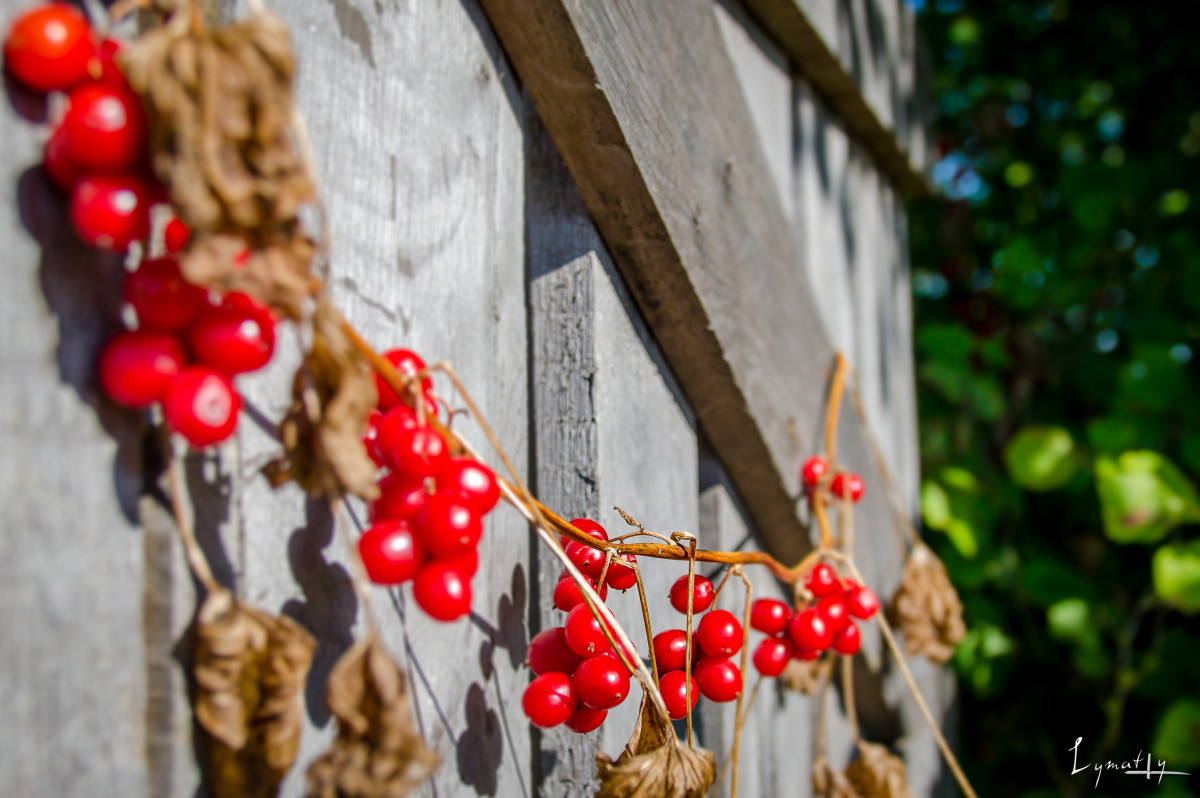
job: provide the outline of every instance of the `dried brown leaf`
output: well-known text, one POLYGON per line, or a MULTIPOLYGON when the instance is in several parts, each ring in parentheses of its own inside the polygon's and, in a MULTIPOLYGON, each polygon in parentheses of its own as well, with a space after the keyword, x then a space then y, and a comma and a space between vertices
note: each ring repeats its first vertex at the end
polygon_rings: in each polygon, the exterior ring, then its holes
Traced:
POLYGON ((835 770, 822 755, 814 761, 812 778, 813 794, 822 798, 861 798, 844 774, 835 770))
POLYGON ((403 675, 374 635, 358 643, 341 658, 330 674, 327 690, 327 702, 338 723, 338 733, 329 750, 314 762, 308 770, 308 798, 403 798, 422 784, 432 773, 438 762, 437 754, 427 747, 415 724, 410 700, 403 675))
POLYGON ((711 751, 689 748, 677 738, 669 719, 647 696, 643 695, 639 718, 624 750, 614 763, 604 752, 597 755, 597 775, 600 782, 597 798, 702 798, 716 778, 716 759, 711 751))
POLYGON ((220 234, 196 237, 179 260, 183 276, 193 284, 215 288, 223 292, 240 291, 250 294, 294 319, 301 317, 308 300, 317 292, 318 284, 310 271, 315 251, 314 243, 300 236, 252 250, 247 239, 240 235, 220 234))
POLYGON ((890 753, 886 747, 873 743, 859 742, 860 756, 846 768, 846 778, 861 798, 914 798, 907 785, 906 769, 902 760, 890 753))
POLYGON ((791 659, 780 677, 781 682, 785 688, 807 695, 815 695, 823 684, 828 680, 833 666, 833 658, 829 656, 823 656, 815 660, 805 660, 791 659))
POLYGON ((919 543, 911 552, 905 565, 901 583, 888 609, 888 618, 904 634, 906 651, 910 654, 921 654, 937 664, 943 664, 951 658, 957 645, 966 634, 961 601, 942 563, 928 547, 919 543))

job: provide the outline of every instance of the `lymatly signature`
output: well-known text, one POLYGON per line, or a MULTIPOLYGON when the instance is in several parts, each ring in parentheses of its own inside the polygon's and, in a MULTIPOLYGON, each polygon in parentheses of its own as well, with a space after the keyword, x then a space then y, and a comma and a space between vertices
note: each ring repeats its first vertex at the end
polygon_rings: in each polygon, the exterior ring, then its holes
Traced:
POLYGON ((1072 776, 1092 768, 1096 773, 1095 785, 1098 789, 1100 778, 1104 771, 1118 771, 1131 776, 1144 776, 1147 780, 1156 775, 1159 784, 1163 776, 1170 775, 1178 775, 1187 776, 1191 773, 1166 770, 1167 765, 1164 760, 1157 760, 1157 768, 1151 752, 1147 751, 1144 757, 1140 749, 1136 758, 1120 762, 1108 761, 1100 763, 1086 763, 1082 766, 1078 766, 1078 750, 1083 738, 1076 738, 1074 746, 1070 749, 1073 754, 1073 763, 1072 776))

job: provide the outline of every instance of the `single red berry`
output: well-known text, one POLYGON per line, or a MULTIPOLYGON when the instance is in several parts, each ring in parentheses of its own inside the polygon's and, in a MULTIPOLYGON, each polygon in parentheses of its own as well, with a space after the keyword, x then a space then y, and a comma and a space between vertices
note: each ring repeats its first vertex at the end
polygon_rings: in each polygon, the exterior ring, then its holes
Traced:
POLYGON ((764 638, 758 645, 753 654, 753 663, 757 671, 765 677, 777 677, 783 672, 791 656, 791 650, 785 641, 775 638, 764 638))
POLYGON ((472 595, 470 579, 450 563, 431 561, 422 566, 414 580, 413 595, 419 606, 429 615, 437 620, 446 621, 454 620, 470 612, 472 595))
MULTIPOLYGON (((585 533, 604 541, 608 541, 608 536, 605 529, 598 523, 586 518, 576 518, 569 522, 572 526, 585 533)), ((568 544, 572 542, 571 538, 564 536, 559 536, 560 544, 565 548, 568 544)))
POLYGON ((189 347, 198 360, 231 375, 258 370, 269 362, 274 350, 275 332, 273 321, 263 313, 245 308, 223 304, 219 306, 208 306, 202 309, 188 331, 189 347))
POLYGON ((202 447, 226 440, 234 432, 242 402, 228 377, 220 372, 201 366, 194 366, 184 370, 175 380, 164 401, 164 414, 170 428, 177 432, 195 446, 202 447))
POLYGON ((859 627, 851 621, 846 627, 834 635, 832 642, 833 649, 840 654, 850 656, 858 653, 861 647, 861 633, 859 627))
POLYGON ((598 728, 606 719, 607 711, 592 709, 581 705, 564 724, 571 730, 581 734, 590 732, 598 728))
POLYGON ((402 432, 419 428, 420 424, 416 412, 406 405, 402 403, 383 413, 378 425, 376 440, 376 448, 384 464, 394 467, 393 458, 393 452, 398 438, 402 432))
POLYGON ((113 38, 103 38, 97 47, 96 58, 89 66, 89 72, 93 78, 99 73, 98 82, 115 87, 130 90, 128 82, 117 61, 125 48, 121 41, 113 38))
POLYGON ((837 473, 830 484, 830 492, 837 498, 849 498, 853 503, 857 503, 862 497, 865 491, 865 485, 862 479, 857 474, 849 473, 837 473))
POLYGON ((820 480, 828 471, 828 464, 826 460, 819 456, 813 456, 804 462, 801 471, 802 484, 809 490, 813 489, 818 484, 820 480))
MULTIPOLYGON (((561 574, 553 594, 553 602, 556 608, 565 612, 569 612, 577 606, 584 602, 583 594, 573 577, 564 569, 561 574)), ((602 601, 606 600, 608 590, 607 586, 602 586, 596 591, 602 601)), ((596 581, 588 578, 589 584, 596 590, 596 581)))
POLYGON ((405 475, 414 480, 435 476, 444 468, 449 459, 448 448, 442 435, 432 428, 425 427, 401 431, 397 436, 392 451, 392 461, 397 473, 405 475))
POLYGON ((570 678, 565 673, 549 672, 536 677, 525 690, 522 697, 522 709, 533 724, 542 728, 550 728, 566 722, 576 711, 578 704, 570 678))
POLYGON ((594 580, 598 579, 603 570, 605 556, 602 551, 571 540, 565 550, 568 557, 581 572, 594 580))
POLYGON ((479 516, 460 496, 439 491, 426 499, 424 508, 417 522, 417 533, 432 557, 445 560, 463 557, 476 547, 482 533, 482 524, 479 516))
POLYGON ((743 681, 740 669, 726 657, 710 657, 702 659, 694 668, 693 672, 701 695, 715 702, 727 702, 735 700, 742 693, 743 681))
POLYGON ((361 559, 369 577, 376 584, 397 585, 414 578, 425 561, 426 555, 424 546, 414 534, 407 520, 390 519, 374 523, 363 532, 358 545, 361 559))
POLYGON ((821 599, 816 606, 817 613, 823 617, 834 635, 835 635, 851 623, 846 603, 840 596, 832 595, 821 599))
POLYGON ((137 96, 130 91, 99 83, 92 83, 81 86, 70 93, 70 105, 63 122, 67 138, 68 152, 72 161, 88 172, 113 173, 135 169, 145 156, 147 125, 145 113, 137 96))
POLYGON ((804 646, 796 645, 789 636, 785 641, 788 645, 791 656, 796 659, 806 661, 814 661, 820 657, 822 651, 804 646))
POLYGON ((382 412, 373 409, 368 415, 363 440, 364 447, 368 455, 377 467, 382 467, 387 463, 382 454, 379 450, 378 445, 379 426, 383 416, 382 412))
MULTIPOLYGON (((686 664, 687 642, 686 630, 674 629, 663 631, 653 637, 653 646, 656 663, 660 672, 684 669, 686 664)), ((699 652, 693 639, 693 663, 699 660, 699 652)))
POLYGON ((636 563, 636 557, 631 554, 621 554, 615 556, 610 564, 605 580, 608 586, 620 590, 627 590, 637 584, 637 574, 634 568, 624 563, 636 563))
POLYGON ((423 510, 428 497, 423 482, 411 480, 404 475, 392 473, 379 482, 380 496, 370 504, 369 515, 372 521, 387 519, 415 519, 423 510))
POLYGON ((871 590, 861 585, 854 584, 846 591, 845 598, 849 614, 855 618, 866 619, 873 617, 880 608, 879 600, 871 590))
POLYGON ((772 599, 760 599, 753 602, 751 610, 751 628, 773 636, 785 632, 790 614, 790 609, 784 602, 772 599))
POLYGON ((806 588, 818 598, 841 593, 842 588, 841 584, 834 569, 827 564, 821 563, 813 567, 806 582, 806 588))
POLYGON ((187 245, 191 235, 190 228, 173 214, 172 217, 164 227, 164 248, 168 254, 175 254, 182 251, 187 245))
MULTIPOLYGON (((709 579, 696 573, 694 577, 692 607, 693 614, 705 611, 712 604, 714 593, 713 585, 709 579)), ((686 614, 688 610, 688 576, 685 574, 677 579, 670 589, 669 597, 671 605, 680 613, 686 614)))
POLYGON ((833 634, 825 618, 812 608, 808 608, 793 616, 789 623, 788 633, 793 642, 800 647, 822 651, 828 648, 832 642, 833 634))
POLYGON ((54 2, 37 6, 17 18, 3 44, 5 67, 18 82, 36 91, 42 92, 65 89, 90 77, 89 68, 97 51, 86 17, 77 9, 64 3, 54 2))
POLYGON ((581 704, 590 708, 604 710, 610 709, 622 703, 628 695, 630 687, 630 676, 624 665, 611 653, 586 659, 575 670, 572 681, 577 697, 581 704))
MULTIPOLYGON (((384 353, 384 357, 393 364, 402 377, 412 377, 426 368, 426 364, 424 360, 410 350, 404 349, 393 349, 384 353)), ((386 411, 402 403, 401 397, 377 374, 375 378, 378 392, 378 404, 379 408, 386 411)), ((423 393, 432 390, 432 380, 427 377, 421 383, 423 393)))
POLYGON ((592 613, 587 604, 581 603, 569 612, 564 625, 566 640, 570 649, 580 656, 586 658, 598 656, 612 650, 599 621, 592 613))
POLYGON ((207 291, 186 281, 175 258, 161 258, 143 261, 135 271, 126 276, 124 289, 125 301, 132 306, 138 317, 139 328, 165 332, 178 332, 188 326, 203 309, 207 308, 207 291))
POLYGON ((529 666, 536 675, 551 672, 561 672, 569 675, 574 673, 576 669, 583 660, 567 644, 563 627, 553 627, 537 634, 530 642, 527 654, 529 666))
POLYGON ((103 250, 118 252, 124 251, 133 241, 146 239, 149 231, 149 210, 155 192, 152 186, 138 175, 92 175, 80 178, 74 183, 70 204, 70 215, 74 228, 82 241, 90 246, 103 250))
POLYGON ((695 639, 707 656, 727 657, 740 650, 743 640, 743 628, 732 612, 717 609, 709 612, 702 616, 695 632, 695 639))
POLYGON ((98 379, 102 391, 114 401, 126 407, 139 408, 147 406, 166 397, 174 381, 186 366, 186 354, 180 342, 174 336, 144 331, 121 332, 108 342, 101 353, 98 365, 98 379))
POLYGON ((452 457, 437 477, 437 488, 439 492, 456 493, 466 500, 478 514, 482 516, 494 508, 500 497, 500 488, 492 470, 485 465, 470 457, 452 457))
POLYGON ((83 173, 79 166, 71 159, 68 152, 65 127, 60 124, 52 133, 47 140, 43 150, 44 166, 47 173, 54 185, 66 193, 70 193, 76 181, 83 173))
POLYGON ((685 717, 689 709, 694 710, 699 696, 699 689, 695 678, 681 670, 675 670, 662 675, 659 684, 660 689, 669 717, 674 720, 679 720, 685 717))

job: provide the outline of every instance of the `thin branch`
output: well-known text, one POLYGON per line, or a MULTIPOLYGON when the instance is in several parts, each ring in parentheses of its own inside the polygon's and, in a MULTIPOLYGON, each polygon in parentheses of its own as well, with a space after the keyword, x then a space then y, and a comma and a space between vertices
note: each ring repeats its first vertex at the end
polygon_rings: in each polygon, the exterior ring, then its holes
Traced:
MULTIPOLYGON (((747 672, 749 648, 749 638, 753 592, 753 586, 742 570, 740 566, 732 566, 730 573, 735 571, 742 580, 746 589, 744 601, 743 622, 743 639, 741 649, 740 668, 744 679, 747 672)), ((746 717, 743 711, 744 690, 738 694, 735 712, 735 727, 732 754, 731 787, 730 798, 737 798, 738 788, 738 777, 741 737, 746 717)))
POLYGON ((201 582, 208 594, 213 594, 223 589, 215 578, 206 557, 195 536, 190 509, 184 497, 185 489, 181 471, 181 458, 176 454, 170 432, 164 423, 160 426, 163 451, 167 458, 167 487, 172 510, 190 568, 197 579, 201 582))

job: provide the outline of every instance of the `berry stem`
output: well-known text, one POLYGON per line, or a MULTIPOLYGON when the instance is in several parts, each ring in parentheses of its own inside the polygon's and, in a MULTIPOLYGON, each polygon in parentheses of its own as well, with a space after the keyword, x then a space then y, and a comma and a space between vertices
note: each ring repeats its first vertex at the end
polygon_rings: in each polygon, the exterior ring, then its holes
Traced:
POLYGON ((223 589, 215 578, 206 557, 195 536, 189 502, 185 496, 186 490, 181 471, 181 458, 177 455, 171 433, 164 421, 160 426, 163 451, 167 458, 167 487, 172 510, 190 567, 194 575, 202 584, 209 596, 223 589))
POLYGON ((837 352, 826 405, 825 434, 825 451, 830 467, 830 473, 836 471, 836 460, 837 434, 841 404, 846 382, 847 360, 841 352, 837 352))
POLYGON ((687 598, 685 666, 684 673, 686 720, 688 745, 693 747, 693 728, 691 699, 693 646, 693 620, 696 556, 697 542, 695 537, 687 533, 678 532, 674 534, 681 537, 686 535, 689 543, 688 556, 688 589, 687 598))
POLYGON ((639 563, 631 563, 635 573, 646 635, 653 679, 655 685, 659 684, 659 674, 654 647, 653 635, 645 589, 639 563))
MULTIPOLYGON (((735 565, 730 569, 730 573, 736 572, 745 585, 745 594, 742 626, 743 638, 741 649, 740 668, 743 675, 747 673, 753 591, 752 582, 748 579, 740 566, 735 565)), ((735 726, 732 750, 731 785, 730 798, 737 798, 738 788, 738 775, 741 737, 748 710, 744 712, 744 689, 738 695, 735 713, 735 726)))

